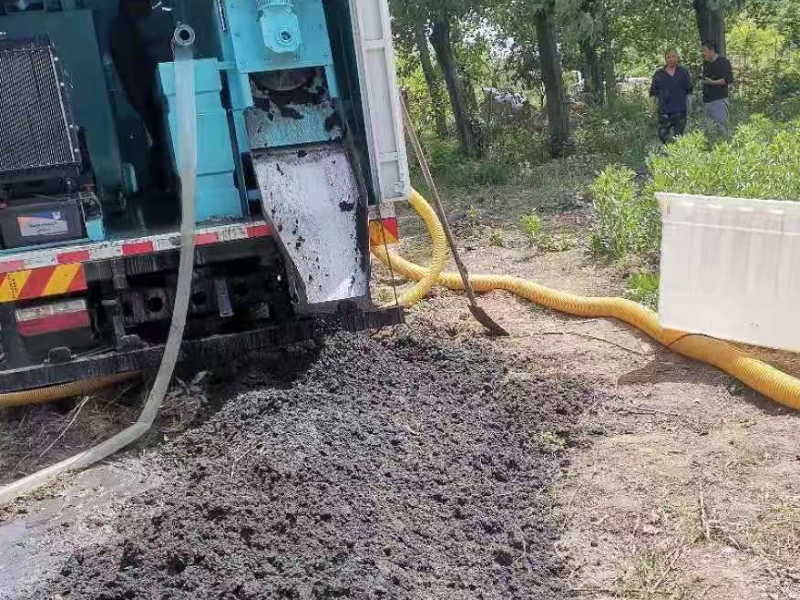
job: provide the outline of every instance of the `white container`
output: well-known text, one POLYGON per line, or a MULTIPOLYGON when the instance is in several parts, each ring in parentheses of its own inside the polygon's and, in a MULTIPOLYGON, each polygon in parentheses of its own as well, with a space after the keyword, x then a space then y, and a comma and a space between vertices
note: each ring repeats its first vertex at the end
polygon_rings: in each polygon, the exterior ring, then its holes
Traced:
POLYGON ((663 216, 660 315, 662 326, 770 348, 800 351, 800 202, 778 201, 668 194, 658 194, 663 216))
POLYGON ((368 148, 373 171, 373 179, 377 182, 381 201, 388 202, 408 199, 410 191, 410 181, 399 92, 396 77, 390 14, 387 0, 350 0, 353 27, 357 41, 358 67, 368 132, 368 148))

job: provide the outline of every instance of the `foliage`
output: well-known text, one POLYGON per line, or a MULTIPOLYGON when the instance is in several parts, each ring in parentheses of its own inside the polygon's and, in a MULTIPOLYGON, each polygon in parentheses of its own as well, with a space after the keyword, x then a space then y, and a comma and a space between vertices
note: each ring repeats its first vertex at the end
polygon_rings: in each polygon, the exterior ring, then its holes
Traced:
POLYGON ((596 218, 591 243, 593 252, 618 260, 632 254, 650 254, 658 251, 658 240, 660 236, 660 219, 657 205, 653 196, 641 194, 635 179, 635 174, 631 169, 618 166, 611 166, 604 170, 591 187, 596 218))
POLYGON ((540 216, 536 214, 530 214, 528 215, 524 215, 520 220, 520 226, 527 239, 529 244, 531 247, 535 246, 537 241, 543 230, 543 222, 540 216))
POLYGON ((590 154, 599 154, 607 156, 610 161, 622 163, 635 168, 643 164, 653 141, 656 137, 656 124, 654 115, 647 99, 641 91, 621 94, 612 106, 587 107, 581 118, 580 126, 576 130, 576 144, 581 151, 590 154))
POLYGON ((738 81, 737 87, 742 97, 750 105, 762 109, 770 103, 783 101, 789 96, 800 94, 800 52, 790 46, 786 37, 773 25, 759 26, 754 19, 743 19, 738 21, 729 34, 729 55, 735 67, 738 81))
POLYGON ((796 176, 800 168, 800 121, 779 123, 762 116, 756 116, 739 128, 731 141, 710 147, 702 134, 696 133, 685 136, 670 147, 664 155, 651 157, 650 164, 653 180, 647 190, 650 194, 661 191, 681 193, 784 200, 800 200, 800 179, 796 176))
POLYGON ((652 154, 647 164, 652 178, 644 187, 636 184, 634 171, 616 166, 607 168, 597 179, 592 187, 596 217, 592 246, 597 253, 617 259, 632 255, 654 256, 660 244, 660 220, 655 194, 659 192, 683 193, 714 196, 740 197, 796 201, 800 200, 800 179, 795 174, 800 171, 800 120, 787 123, 776 122, 763 116, 756 116, 739 128, 730 141, 712 145, 701 131, 685 135, 661 153, 652 154))
POLYGON ((626 297, 656 311, 658 305, 659 298, 660 276, 656 273, 645 271, 632 274, 627 280, 626 289, 626 297))
MULTIPOLYGON (((435 131, 435 112, 433 104, 420 63, 416 55, 410 52, 400 53, 397 60, 397 68, 400 87, 408 93, 408 106, 412 121, 416 127, 424 131, 435 131)), ((444 110, 446 115, 450 114, 449 106, 446 102, 439 110, 444 110)))

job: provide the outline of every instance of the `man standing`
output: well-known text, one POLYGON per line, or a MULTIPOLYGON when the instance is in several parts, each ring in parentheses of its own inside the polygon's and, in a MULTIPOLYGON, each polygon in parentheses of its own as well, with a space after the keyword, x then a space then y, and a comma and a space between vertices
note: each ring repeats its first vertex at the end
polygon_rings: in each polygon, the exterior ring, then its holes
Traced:
POLYGON ((706 115, 719 129, 726 138, 729 134, 729 87, 734 82, 732 66, 728 59, 718 54, 717 44, 711 40, 703 43, 702 52, 704 60, 703 73, 703 93, 706 115))
POLYGON ((679 64, 680 60, 677 51, 670 49, 665 54, 666 64, 654 74, 649 96, 657 99, 659 119, 659 137, 665 145, 672 136, 679 136, 683 134, 686 128, 689 99, 693 89, 691 77, 688 71, 679 64))

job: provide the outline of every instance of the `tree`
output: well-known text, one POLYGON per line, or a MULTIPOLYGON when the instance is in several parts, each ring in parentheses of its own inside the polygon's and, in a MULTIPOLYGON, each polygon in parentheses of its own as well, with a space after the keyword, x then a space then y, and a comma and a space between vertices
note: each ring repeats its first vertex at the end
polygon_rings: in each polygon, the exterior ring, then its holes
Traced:
POLYGON ((710 41, 716 43, 719 53, 726 54, 726 38, 725 17, 722 6, 718 0, 693 0, 693 4, 695 11, 701 42, 710 41))
POLYGON ((426 29, 427 25, 423 20, 417 20, 414 25, 414 32, 416 48, 419 55, 421 67, 424 75, 431 99, 437 132, 439 136, 443 137, 447 135, 447 119, 442 97, 439 78, 431 57, 428 41, 428 37, 426 29))
MULTIPOLYGON (((488 0, 392 0, 393 13, 402 20, 400 26, 412 32, 422 61, 426 44, 421 44, 420 32, 429 33, 429 39, 434 51, 445 82, 460 144, 463 153, 469 156, 478 156, 481 150, 476 124, 471 114, 469 96, 473 91, 466 88, 462 72, 456 56, 454 45, 457 41, 455 31, 457 23, 471 14, 482 10, 488 0)), ((436 103, 435 85, 431 90, 432 100, 436 103)), ((428 72, 425 76, 427 82, 432 73, 428 72)))
POLYGON ((455 120, 460 143, 463 153, 469 156, 478 156, 481 152, 473 121, 471 117, 463 81, 460 75, 458 65, 453 47, 451 32, 452 20, 447 14, 433 21, 432 32, 430 37, 431 43, 436 53, 439 64, 443 72, 455 120))
POLYGON ((537 45, 541 61, 542 75, 546 92, 549 127, 549 142, 550 152, 553 157, 559 157, 567 154, 570 146, 570 136, 569 109, 564 88, 562 65, 557 42, 553 0, 545 0, 545 2, 533 4, 533 12, 537 38, 537 45))
POLYGON ((518 50, 516 54, 522 59, 525 69, 538 63, 545 92, 549 134, 549 148, 551 156, 558 157, 567 154, 571 148, 569 113, 569 107, 564 86, 563 69, 559 45, 559 31, 555 14, 555 0, 513 0, 496 4, 493 10, 494 18, 502 27, 506 34, 514 39, 517 46, 523 48, 536 48, 537 60, 533 60, 530 51, 518 50))

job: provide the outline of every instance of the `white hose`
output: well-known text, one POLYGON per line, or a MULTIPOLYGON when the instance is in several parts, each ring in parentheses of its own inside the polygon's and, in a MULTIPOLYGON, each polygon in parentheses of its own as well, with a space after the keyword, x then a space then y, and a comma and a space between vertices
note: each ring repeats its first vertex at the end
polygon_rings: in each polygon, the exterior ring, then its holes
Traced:
POLYGON ((136 423, 101 444, 33 474, 0 489, 0 505, 10 502, 18 497, 50 482, 66 472, 85 468, 108 457, 139 439, 151 428, 160 409, 170 384, 182 345, 190 298, 194 263, 195 197, 197 162, 197 114, 195 92, 195 66, 193 56, 194 31, 182 24, 176 31, 174 40, 175 56, 175 75, 178 127, 177 161, 181 182, 182 217, 180 262, 177 287, 170 329, 161 364, 146 403, 136 423))

